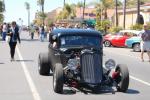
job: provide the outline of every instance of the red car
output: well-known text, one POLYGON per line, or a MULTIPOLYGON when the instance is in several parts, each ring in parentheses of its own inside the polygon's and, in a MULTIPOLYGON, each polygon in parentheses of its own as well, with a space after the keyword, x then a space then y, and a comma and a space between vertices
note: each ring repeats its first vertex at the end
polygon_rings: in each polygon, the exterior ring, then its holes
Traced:
POLYGON ((103 42, 105 47, 115 46, 118 47, 125 47, 125 43, 126 39, 127 39, 138 34, 138 31, 134 30, 123 30, 113 35, 112 34, 108 34, 105 36, 104 37, 104 41, 103 42))

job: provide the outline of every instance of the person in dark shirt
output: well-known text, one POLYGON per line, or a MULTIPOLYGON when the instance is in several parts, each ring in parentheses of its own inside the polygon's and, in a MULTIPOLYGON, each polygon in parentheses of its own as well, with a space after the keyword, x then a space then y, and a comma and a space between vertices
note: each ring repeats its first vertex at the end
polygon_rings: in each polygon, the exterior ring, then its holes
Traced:
POLYGON ((15 21, 13 21, 11 25, 11 29, 9 33, 8 33, 10 37, 10 39, 9 43, 10 49, 11 61, 14 61, 14 57, 16 45, 17 45, 17 41, 19 41, 19 43, 21 43, 20 38, 19 31, 19 27, 17 26, 15 21))
POLYGON ((144 56, 144 51, 146 51, 148 55, 149 59, 149 63, 150 61, 150 30, 148 30, 148 25, 144 25, 143 28, 144 26, 144 31, 141 36, 141 60, 144 61, 143 54, 144 56))

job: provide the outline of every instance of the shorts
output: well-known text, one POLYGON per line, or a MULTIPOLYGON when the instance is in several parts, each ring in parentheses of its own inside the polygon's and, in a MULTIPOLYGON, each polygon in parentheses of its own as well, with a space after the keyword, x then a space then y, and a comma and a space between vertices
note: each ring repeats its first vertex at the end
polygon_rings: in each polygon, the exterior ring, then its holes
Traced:
POLYGON ((150 41, 143 41, 145 42, 141 42, 141 51, 150 51, 150 41))

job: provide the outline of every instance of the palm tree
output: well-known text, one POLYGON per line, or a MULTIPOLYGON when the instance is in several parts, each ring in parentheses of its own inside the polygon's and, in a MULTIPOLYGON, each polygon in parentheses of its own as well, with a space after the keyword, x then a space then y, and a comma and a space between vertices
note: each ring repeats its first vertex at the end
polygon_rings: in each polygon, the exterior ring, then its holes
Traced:
POLYGON ((28 27, 30 24, 30 4, 27 2, 25 2, 25 6, 28 13, 28 27))
POLYGON ((86 0, 84 0, 83 7, 83 22, 84 20, 84 16, 85 8, 86 0))
POLYGON ((107 9, 112 8, 114 5, 114 1, 112 0, 100 0, 101 4, 102 4, 102 8, 104 11, 104 19, 107 19, 107 9))
POLYGON ((0 12, 4 12, 5 10, 5 4, 4 0, 2 1, 0 1, 0 12))
MULTIPOLYGON (((41 9, 42 14, 44 15, 44 4, 45 0, 38 0, 37 2, 41 9)), ((44 21, 45 17, 42 17, 42 22, 44 26, 44 21)))
POLYGON ((66 3, 65 0, 64 1, 64 8, 66 3))
POLYGON ((76 16, 75 13, 75 5, 74 4, 70 5, 69 4, 65 4, 65 6, 62 11, 61 11, 57 17, 57 19, 70 19, 75 17, 76 16))
POLYGON ((4 17, 3 13, 5 10, 5 5, 4 0, 2 1, 0 1, 0 23, 2 23, 4 19, 4 17))
POLYGON ((79 8, 80 8, 80 15, 82 18, 82 16, 81 13, 82 14, 81 11, 81 10, 84 6, 82 2, 78 2, 76 6, 79 8))
POLYGON ((140 0, 137 0, 137 19, 136 23, 139 24, 141 24, 140 17, 140 0))
POLYGON ((67 18, 70 18, 75 16, 75 6, 72 4, 73 5, 65 4, 64 12, 66 13, 67 18))
MULTIPOLYGON (((127 0, 126 2, 128 7, 136 7, 137 3, 137 0, 127 0)), ((149 0, 140 0, 138 1, 140 5, 145 4, 147 2, 149 2, 149 0)))

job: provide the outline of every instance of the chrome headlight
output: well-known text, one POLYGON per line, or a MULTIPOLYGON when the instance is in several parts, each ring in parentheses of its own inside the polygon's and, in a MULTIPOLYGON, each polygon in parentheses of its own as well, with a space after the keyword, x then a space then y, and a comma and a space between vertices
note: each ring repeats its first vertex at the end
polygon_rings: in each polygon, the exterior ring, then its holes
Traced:
POLYGON ((112 59, 110 59, 105 62, 105 66, 107 69, 111 69, 115 68, 116 64, 116 62, 112 59))

